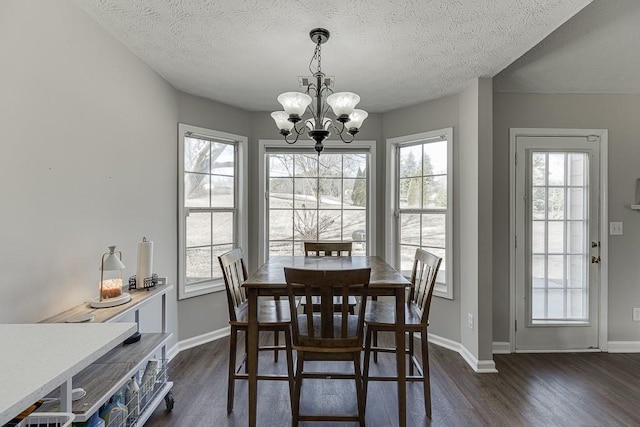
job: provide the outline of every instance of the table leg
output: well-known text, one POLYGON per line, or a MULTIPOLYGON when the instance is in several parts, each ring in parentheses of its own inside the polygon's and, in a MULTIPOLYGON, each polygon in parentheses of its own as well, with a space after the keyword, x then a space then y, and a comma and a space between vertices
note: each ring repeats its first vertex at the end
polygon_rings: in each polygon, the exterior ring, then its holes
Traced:
POLYGON ((395 339, 396 343, 397 381, 398 407, 399 418, 399 427, 406 427, 406 376, 405 337, 405 288, 397 288, 395 296, 396 304, 396 324, 395 339))
POLYGON ((248 315, 247 346, 247 355, 248 385, 249 403, 249 427, 256 427, 257 399, 257 376, 258 354, 258 327, 257 322, 258 300, 258 290, 254 288, 248 288, 248 301, 249 311, 248 315))

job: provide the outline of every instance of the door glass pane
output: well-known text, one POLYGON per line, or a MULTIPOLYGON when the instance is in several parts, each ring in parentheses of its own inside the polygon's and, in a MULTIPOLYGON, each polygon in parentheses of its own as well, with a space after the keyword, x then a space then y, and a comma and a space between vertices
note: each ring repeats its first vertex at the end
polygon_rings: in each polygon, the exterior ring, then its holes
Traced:
POLYGON ((588 235, 588 180, 589 158, 585 153, 539 152, 529 152, 531 169, 528 204, 529 203, 531 239, 528 243, 529 259, 531 305, 530 310, 532 321, 552 321, 557 324, 565 321, 588 320, 588 286, 587 273, 589 256, 588 235))
POLYGON ((534 221, 532 224, 532 245, 531 243, 533 253, 545 253, 545 249, 546 235, 545 231, 546 227, 546 223, 543 221, 534 221))
POLYGON ((546 211, 546 189, 543 187, 534 187, 532 194, 532 218, 535 220, 545 219, 546 211))
POLYGON ((538 186, 542 186, 546 185, 546 179, 545 181, 546 171, 546 157, 545 153, 532 153, 532 181, 533 185, 538 186))
POLYGON ((565 223, 561 221, 548 221, 548 253, 564 253, 564 227, 565 223))
POLYGON ((548 153, 548 185, 553 186, 560 185, 558 186, 563 186, 565 182, 564 166, 565 158, 565 153, 548 153))

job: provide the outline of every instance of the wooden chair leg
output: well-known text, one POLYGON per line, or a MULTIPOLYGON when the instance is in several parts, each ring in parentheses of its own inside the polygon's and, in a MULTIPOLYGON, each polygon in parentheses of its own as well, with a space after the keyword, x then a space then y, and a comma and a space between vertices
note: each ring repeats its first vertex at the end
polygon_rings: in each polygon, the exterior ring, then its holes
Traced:
POLYGON ((361 371, 360 360, 360 352, 354 353, 353 360, 354 364, 354 368, 356 388, 357 399, 358 409, 358 414, 359 422, 361 427, 365 427, 365 398, 363 386, 363 379, 361 371))
POLYGON ((235 371, 236 367, 236 361, 237 329, 232 326, 231 329, 230 340, 230 344, 228 381, 227 411, 229 413, 231 413, 233 409, 234 399, 235 371))
POLYGON ((408 332, 409 354, 409 375, 413 376, 414 374, 414 365, 413 361, 414 353, 414 335, 412 331, 408 332))
MULTIPOLYGON (((376 330, 374 331, 373 332, 373 347, 378 347, 378 331, 376 330)), ((377 363, 378 361, 378 353, 377 351, 373 351, 373 357, 374 363, 377 363)))
POLYGON ((297 427, 299 422, 299 409, 301 390, 302 377, 303 367, 303 356, 301 352, 298 352, 297 357, 294 392, 294 397, 292 403, 292 427, 297 427))
POLYGON ((432 412, 431 404, 430 381, 429 365, 428 344, 428 339, 427 328, 421 330, 422 363, 422 367, 424 378, 423 377, 424 388, 424 392, 425 410, 428 417, 431 418, 432 412))
MULTIPOLYGON (((247 352, 248 346, 248 330, 245 330, 244 333, 245 344, 244 359, 244 373, 247 374, 248 374, 247 352)), ((259 342, 259 337, 260 333, 258 331, 258 344, 259 342)))
POLYGON ((294 391, 295 386, 293 365, 292 344, 291 333, 288 327, 284 332, 285 336, 286 355, 287 361, 287 365, 289 381, 287 382, 289 383, 290 401, 293 409, 294 391))
POLYGON ((365 340, 364 355, 363 381, 364 402, 364 406, 366 410, 366 404, 368 384, 369 368, 371 348, 371 342, 373 330, 368 326, 367 328, 365 340))
MULTIPOLYGON (((274 331, 274 346, 279 346, 279 331, 274 331)), ((277 349, 275 350, 274 351, 274 362, 278 362, 278 360, 279 350, 277 349)))

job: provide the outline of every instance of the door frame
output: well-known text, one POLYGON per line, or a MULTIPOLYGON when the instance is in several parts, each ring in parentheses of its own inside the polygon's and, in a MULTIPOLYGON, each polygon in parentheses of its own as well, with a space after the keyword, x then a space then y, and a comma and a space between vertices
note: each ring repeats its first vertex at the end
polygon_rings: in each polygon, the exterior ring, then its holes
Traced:
MULTIPOLYGON (((510 352, 516 352, 515 345, 516 301, 515 295, 516 289, 516 255, 515 246, 516 224, 516 202, 515 198, 516 188, 515 180, 516 174, 516 140, 517 136, 546 137, 554 136, 561 137, 585 137, 596 136, 600 138, 599 146, 600 164, 600 204, 599 208, 600 224, 599 228, 600 238, 600 287, 598 320, 599 324, 598 347, 600 352, 608 350, 608 260, 608 129, 572 129, 550 128, 510 128, 509 133, 509 253, 510 306, 509 333, 510 352)), ((532 354, 536 350, 526 350, 532 354)), ((564 352, 563 349, 556 352, 564 352)))

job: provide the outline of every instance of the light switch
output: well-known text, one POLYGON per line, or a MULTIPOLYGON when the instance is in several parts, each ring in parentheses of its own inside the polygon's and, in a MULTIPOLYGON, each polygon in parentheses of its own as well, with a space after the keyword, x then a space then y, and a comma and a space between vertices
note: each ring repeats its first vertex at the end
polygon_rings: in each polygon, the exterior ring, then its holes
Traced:
POLYGON ((623 223, 621 222, 610 222, 610 235, 623 235, 623 223))

